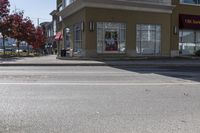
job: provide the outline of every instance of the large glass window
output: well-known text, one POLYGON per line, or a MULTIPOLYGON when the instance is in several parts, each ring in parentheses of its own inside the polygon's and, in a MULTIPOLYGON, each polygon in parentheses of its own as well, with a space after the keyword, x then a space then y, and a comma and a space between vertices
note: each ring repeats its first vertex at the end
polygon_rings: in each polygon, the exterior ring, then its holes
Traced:
POLYGON ((180 3, 187 4, 200 4, 200 0, 180 0, 180 3))
POLYGON ((125 53, 126 49, 126 24, 122 23, 104 22, 98 22, 97 25, 97 53, 125 53))
POLYGON ((150 25, 142 24, 138 24, 136 27, 137 32, 135 33, 137 33, 136 42, 136 50, 137 54, 146 55, 156 55, 160 54, 161 38, 161 26, 159 25, 150 25))
POLYGON ((56 20, 53 20, 53 34, 56 35, 56 34, 57 30, 56 32, 57 26, 56 20))
POLYGON ((75 53, 76 54, 80 55, 82 52, 82 36, 81 23, 74 25, 74 48, 73 49, 75 53))
POLYGON ((64 33, 65 37, 65 49, 69 49, 71 46, 71 28, 68 27, 64 29, 65 35, 64 33))
POLYGON ((179 37, 179 48, 180 54, 185 55, 193 55, 196 51, 200 49, 200 31, 188 30, 180 30, 179 37))

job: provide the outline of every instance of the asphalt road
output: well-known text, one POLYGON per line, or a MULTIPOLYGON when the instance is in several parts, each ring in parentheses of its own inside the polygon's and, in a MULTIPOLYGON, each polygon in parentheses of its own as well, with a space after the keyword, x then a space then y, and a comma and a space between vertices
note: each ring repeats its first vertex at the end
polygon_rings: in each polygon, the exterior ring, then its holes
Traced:
POLYGON ((147 68, 137 67, 133 68, 123 67, 85 67, 76 66, 72 67, 0 67, 0 133, 200 133, 200 72, 199 68, 179 68, 173 67, 169 68, 155 68, 151 67, 147 68))

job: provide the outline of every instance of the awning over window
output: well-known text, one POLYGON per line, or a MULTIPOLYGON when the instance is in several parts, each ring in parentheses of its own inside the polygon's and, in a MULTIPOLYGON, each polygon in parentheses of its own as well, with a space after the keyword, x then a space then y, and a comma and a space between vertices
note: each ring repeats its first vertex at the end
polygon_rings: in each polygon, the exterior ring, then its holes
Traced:
POLYGON ((62 33, 61 32, 57 32, 56 37, 55 35, 55 40, 58 41, 62 40, 62 33))

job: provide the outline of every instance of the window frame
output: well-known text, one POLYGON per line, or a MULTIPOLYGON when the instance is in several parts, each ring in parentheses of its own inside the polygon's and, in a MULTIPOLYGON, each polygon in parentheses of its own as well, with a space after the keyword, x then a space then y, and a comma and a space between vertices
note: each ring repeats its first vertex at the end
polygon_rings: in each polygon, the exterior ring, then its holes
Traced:
POLYGON ((200 30, 195 30, 185 29, 181 29, 179 32, 179 53, 182 55, 194 55, 197 50, 200 50, 198 49, 196 48, 199 47, 200 47, 200 42, 197 38, 197 34, 200 34, 200 30), (184 35, 183 37, 184 32, 193 32, 194 33, 193 42, 187 42, 183 40, 184 35), (184 50, 183 47, 188 47, 189 45, 187 44, 194 44, 194 53, 192 54, 184 53, 185 48, 184 50))
POLYGON ((162 25, 160 24, 136 24, 136 54, 139 55, 153 55, 153 56, 157 55, 161 55, 162 43, 162 25), (151 54, 143 53, 142 50, 142 42, 146 42, 144 41, 142 41, 142 32, 146 32, 144 31, 149 32, 151 32, 149 33, 154 32, 155 34, 154 39, 153 43, 154 41, 154 47, 153 51, 155 51, 151 54), (157 36, 158 34, 157 27, 158 25, 160 29, 159 32, 160 33, 159 40, 159 51, 157 54, 156 50, 157 52, 156 46, 157 48, 157 36), (149 29, 151 30, 147 29, 149 30, 143 30, 141 26, 143 25, 144 26, 155 26, 155 30, 149 29), (138 41, 138 37, 137 34, 138 36, 138 31, 140 32, 139 33, 140 38, 138 41), (139 41, 139 52, 137 51, 138 47, 138 43, 139 41), (140 28, 139 31, 137 27, 138 27, 139 26, 140 28))
POLYGON ((110 22, 106 21, 103 22, 101 21, 97 22, 96 23, 96 28, 97 32, 96 33, 97 37, 97 41, 95 42, 97 42, 96 46, 97 46, 96 50, 97 54, 125 54, 127 49, 127 44, 126 46, 127 42, 126 36, 127 28, 127 24, 123 22, 114 22, 108 21, 110 22), (116 24, 118 24, 118 29, 117 27, 118 35, 118 40, 117 38, 118 46, 118 50, 116 51, 106 51, 105 48, 105 31, 111 29, 109 30, 114 29, 116 29, 112 27, 108 28, 107 29, 105 25, 109 23, 116 24), (125 48, 124 52, 123 50, 122 52, 120 48, 124 45, 120 45, 122 44, 120 43, 125 43, 124 49, 125 48), (102 34, 100 35, 98 34, 101 29, 102 34), (122 34, 123 36, 122 31, 124 32, 124 36, 122 40, 122 34), (101 44, 102 45, 100 49, 97 48, 99 48, 99 44, 101 44), (100 25, 102 26, 99 26, 100 25))
POLYGON ((76 23, 78 24, 74 24, 73 27, 73 33, 74 33, 73 37, 73 41, 74 45, 73 48, 73 52, 78 52, 76 53, 81 54, 83 50, 83 35, 81 27, 81 23, 76 23), (77 37, 78 35, 79 37, 78 38, 80 39, 77 39, 77 37), (79 50, 81 51, 78 51, 79 50))

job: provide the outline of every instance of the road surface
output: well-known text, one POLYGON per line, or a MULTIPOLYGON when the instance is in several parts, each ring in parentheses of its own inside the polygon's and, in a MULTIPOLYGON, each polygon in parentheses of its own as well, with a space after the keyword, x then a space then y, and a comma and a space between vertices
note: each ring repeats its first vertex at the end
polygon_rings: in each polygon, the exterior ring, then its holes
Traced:
POLYGON ((0 133, 200 133, 200 72, 199 68, 189 68, 165 67, 167 68, 151 67, 147 68, 143 67, 109 67, 105 66, 91 67, 75 66, 67 67, 0 67, 0 133))

